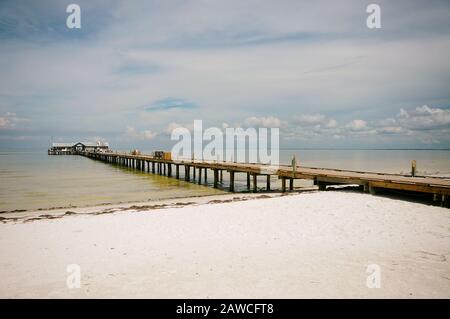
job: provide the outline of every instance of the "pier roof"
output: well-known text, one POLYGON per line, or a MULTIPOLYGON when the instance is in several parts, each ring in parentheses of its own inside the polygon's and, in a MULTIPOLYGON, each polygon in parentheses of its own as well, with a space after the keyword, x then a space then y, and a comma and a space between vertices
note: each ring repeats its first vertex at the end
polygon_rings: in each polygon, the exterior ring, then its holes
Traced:
POLYGON ((109 144, 106 142, 102 142, 98 141, 100 142, 82 142, 64 143, 52 143, 52 147, 73 147, 78 144, 81 144, 87 147, 109 147, 109 144))

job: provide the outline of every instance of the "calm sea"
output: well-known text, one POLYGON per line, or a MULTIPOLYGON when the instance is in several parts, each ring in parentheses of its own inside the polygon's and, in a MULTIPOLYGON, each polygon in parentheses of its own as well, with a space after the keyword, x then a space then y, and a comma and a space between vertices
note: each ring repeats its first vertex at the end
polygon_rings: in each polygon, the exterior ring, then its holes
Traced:
MULTIPOLYGON (((59 207, 83 206, 176 198, 206 195, 222 194, 224 191, 162 176, 149 174, 134 170, 91 160, 80 156, 48 156, 44 150, 30 152, 4 151, 0 153, 0 211, 45 209, 59 207)), ((280 155, 280 162, 288 164, 294 153, 301 166, 334 168, 392 173, 409 173, 411 160, 416 160, 419 173, 425 175, 437 175, 450 176, 450 150, 281 150, 280 155)), ((237 177, 237 190, 245 190, 245 177, 237 177)), ((208 177, 211 184, 212 173, 208 177)), ((225 182, 228 174, 224 174, 225 182)))

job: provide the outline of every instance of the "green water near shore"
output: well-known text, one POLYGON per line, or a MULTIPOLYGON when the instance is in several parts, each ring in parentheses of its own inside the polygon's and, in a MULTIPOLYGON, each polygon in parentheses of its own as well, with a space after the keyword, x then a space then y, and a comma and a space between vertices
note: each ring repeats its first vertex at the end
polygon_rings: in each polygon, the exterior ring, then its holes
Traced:
POLYGON ((89 206, 127 202, 154 200, 183 197, 221 194, 223 191, 190 183, 172 178, 150 174, 131 169, 113 165, 109 165, 80 156, 49 156, 44 152, 0 152, 0 211, 45 209, 76 206, 89 206))

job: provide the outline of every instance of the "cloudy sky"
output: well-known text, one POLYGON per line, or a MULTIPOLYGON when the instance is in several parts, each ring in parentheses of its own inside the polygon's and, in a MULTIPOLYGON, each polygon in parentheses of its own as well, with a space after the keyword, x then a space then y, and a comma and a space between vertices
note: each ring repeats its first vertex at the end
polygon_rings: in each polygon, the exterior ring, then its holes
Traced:
POLYGON ((19 147, 47 147, 51 136, 57 141, 106 139, 114 149, 135 147, 150 149, 171 145, 168 133, 177 126, 192 126, 194 118, 203 120, 204 126, 230 127, 280 127, 281 146, 303 148, 450 148, 450 1, 375 1, 381 7, 381 29, 368 29, 366 7, 374 1, 303 1, 299 0, 145 1, 40 0, 34 1, 7 0, 0 3, 0 148, 19 147), (66 8, 71 2, 81 6, 81 29, 68 29, 66 8))

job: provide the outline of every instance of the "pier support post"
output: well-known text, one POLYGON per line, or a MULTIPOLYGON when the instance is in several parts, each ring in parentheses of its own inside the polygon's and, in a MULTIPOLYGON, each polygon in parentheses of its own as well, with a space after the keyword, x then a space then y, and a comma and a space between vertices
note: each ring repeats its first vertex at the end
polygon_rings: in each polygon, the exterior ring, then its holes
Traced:
POLYGON ((163 174, 165 177, 166 173, 166 163, 161 164, 163 165, 163 174))
POLYGON ((416 166, 417 168, 416 160, 412 160, 411 165, 411 176, 414 177, 416 176, 416 166))
POLYGON ((363 191, 366 193, 370 192, 369 191, 369 184, 367 183, 363 185, 363 191))
POLYGON ((444 195, 443 193, 442 198, 441 206, 443 207, 447 207, 448 209, 449 205, 449 200, 448 195, 444 195))
POLYGON ((179 164, 175 164, 176 168, 176 179, 179 179, 179 167, 180 165, 179 164))
POLYGON ((220 170, 220 183, 223 183, 223 170, 220 170))
POLYGON ((289 180, 289 190, 292 191, 294 189, 293 184, 294 184, 294 180, 295 179, 291 178, 289 180))
POLYGON ((155 162, 152 162, 152 173, 155 174, 155 162))
POLYGON ((282 181, 282 192, 285 193, 286 191, 286 179, 285 177, 281 177, 282 181))
POLYGON ((247 189, 250 190, 250 173, 247 173, 247 189))
POLYGON ((150 173, 150 163, 151 162, 147 161, 147 172, 150 173))
POLYGON ((326 189, 326 183, 322 182, 318 181, 320 182, 317 182, 318 187, 320 191, 325 191, 326 189))
POLYGON ((235 173, 234 171, 230 171, 230 186, 229 188, 230 192, 234 192, 234 181, 235 173))
POLYGON ((270 191, 270 187, 271 177, 272 176, 268 175, 265 177, 267 178, 266 183, 266 190, 269 191, 270 191))
POLYGON ((168 164, 168 177, 172 177, 172 164, 168 163, 167 166, 168 164))
POLYGON ((198 178, 198 184, 201 184, 202 173, 202 169, 203 168, 199 167, 198 178))
POLYGON ((206 185, 207 183, 207 168, 205 168, 204 177, 204 181, 206 185))
POLYGON ((196 168, 197 167, 193 166, 193 181, 195 181, 196 175, 196 168))
POLYGON ((253 192, 255 192, 256 194, 257 190, 257 174, 255 174, 257 173, 253 174, 253 192))
POLYGON ((186 181, 190 181, 190 167, 187 165, 185 165, 185 179, 186 181))
POLYGON ((214 176, 214 188, 218 188, 218 170, 216 169, 213 170, 214 176))
POLYGON ((433 205, 437 205, 439 201, 440 194, 436 193, 434 193, 433 196, 433 205))

